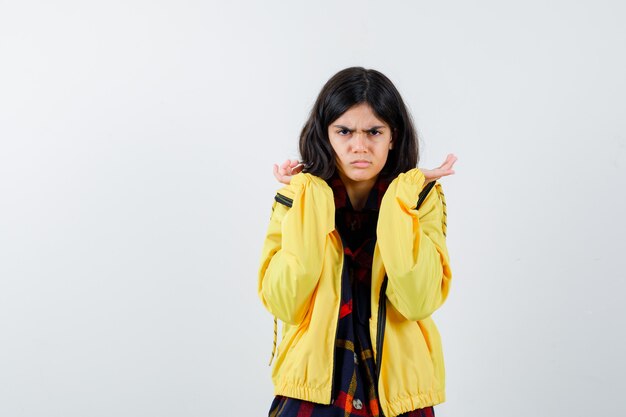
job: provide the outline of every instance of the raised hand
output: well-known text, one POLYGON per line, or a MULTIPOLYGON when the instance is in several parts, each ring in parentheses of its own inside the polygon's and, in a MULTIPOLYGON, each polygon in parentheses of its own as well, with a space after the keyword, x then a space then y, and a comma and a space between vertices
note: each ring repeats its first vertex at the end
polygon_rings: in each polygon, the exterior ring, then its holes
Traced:
POLYGON ((273 171, 276 178, 279 182, 287 185, 291 182, 291 177, 302 171, 304 165, 297 160, 288 159, 280 165, 274 163, 273 171))
POLYGON ((427 169, 420 168, 425 178, 425 184, 437 180, 443 176, 453 175, 455 172, 452 168, 454 164, 458 158, 453 154, 448 154, 445 161, 438 167, 431 170, 427 169))

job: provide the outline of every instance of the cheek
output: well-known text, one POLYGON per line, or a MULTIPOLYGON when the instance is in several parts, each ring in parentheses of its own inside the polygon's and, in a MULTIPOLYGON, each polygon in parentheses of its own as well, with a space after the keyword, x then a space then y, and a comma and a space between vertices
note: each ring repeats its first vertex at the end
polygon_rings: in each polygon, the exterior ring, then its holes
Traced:
POLYGON ((335 156, 336 161, 337 160, 339 160, 344 157, 344 153, 341 148, 341 147, 331 141, 331 146, 335 156))
POLYGON ((345 162, 345 158, 341 155, 336 153, 336 155, 335 159, 337 164, 343 165, 347 164, 345 162))
POLYGON ((385 165, 386 162, 389 157, 389 152, 388 148, 386 148, 382 150, 380 154, 380 161, 381 165, 385 165))

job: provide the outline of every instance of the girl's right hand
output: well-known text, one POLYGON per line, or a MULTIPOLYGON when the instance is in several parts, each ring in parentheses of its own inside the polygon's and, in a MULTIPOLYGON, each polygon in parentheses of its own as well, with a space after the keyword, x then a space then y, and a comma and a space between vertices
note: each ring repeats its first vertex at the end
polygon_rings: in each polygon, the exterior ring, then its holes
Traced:
POLYGON ((279 166, 278 164, 274 164, 273 171, 276 178, 279 182, 287 185, 290 184, 291 177, 302 171, 305 165, 297 160, 293 160, 287 159, 284 163, 279 166))

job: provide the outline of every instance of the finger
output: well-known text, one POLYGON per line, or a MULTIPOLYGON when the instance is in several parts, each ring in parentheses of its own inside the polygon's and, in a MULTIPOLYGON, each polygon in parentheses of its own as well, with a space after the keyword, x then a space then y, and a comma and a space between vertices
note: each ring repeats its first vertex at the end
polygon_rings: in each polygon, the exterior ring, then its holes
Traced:
POLYGON ((291 162, 289 159, 285 161, 282 166, 282 175, 287 176, 291 175, 292 171, 291 162))
POLYGON ((280 165, 274 164, 274 174, 277 178, 277 179, 281 180, 281 179, 284 175, 283 169, 278 166, 280 165))
POLYGON ((454 164, 457 160, 458 158, 452 154, 449 154, 446 160, 439 168, 445 169, 447 170, 451 169, 454 164))
POLYGON ((294 168, 297 166, 298 162, 297 160, 289 160, 289 164, 288 173, 289 175, 293 175, 294 173, 294 168))
POLYGON ((438 167, 441 168, 442 168, 448 165, 452 159, 453 157, 453 155, 452 154, 448 154, 445 159, 443 163, 438 167))
POLYGON ((282 176, 281 175, 279 171, 279 168, 277 164, 274 164, 273 169, 273 173, 276 179, 280 182, 282 182, 281 179, 282 176))

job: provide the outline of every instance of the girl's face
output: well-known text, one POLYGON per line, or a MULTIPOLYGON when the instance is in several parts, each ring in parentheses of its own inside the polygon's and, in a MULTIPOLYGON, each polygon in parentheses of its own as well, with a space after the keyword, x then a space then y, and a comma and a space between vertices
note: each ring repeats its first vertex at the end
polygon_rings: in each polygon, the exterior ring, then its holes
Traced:
POLYGON ((345 112, 328 127, 328 134, 331 145, 335 153, 337 170, 344 181, 349 180, 354 182, 369 181, 374 181, 385 165, 389 151, 392 147, 392 133, 389 125, 376 117, 368 103, 360 103, 352 107, 345 112))

